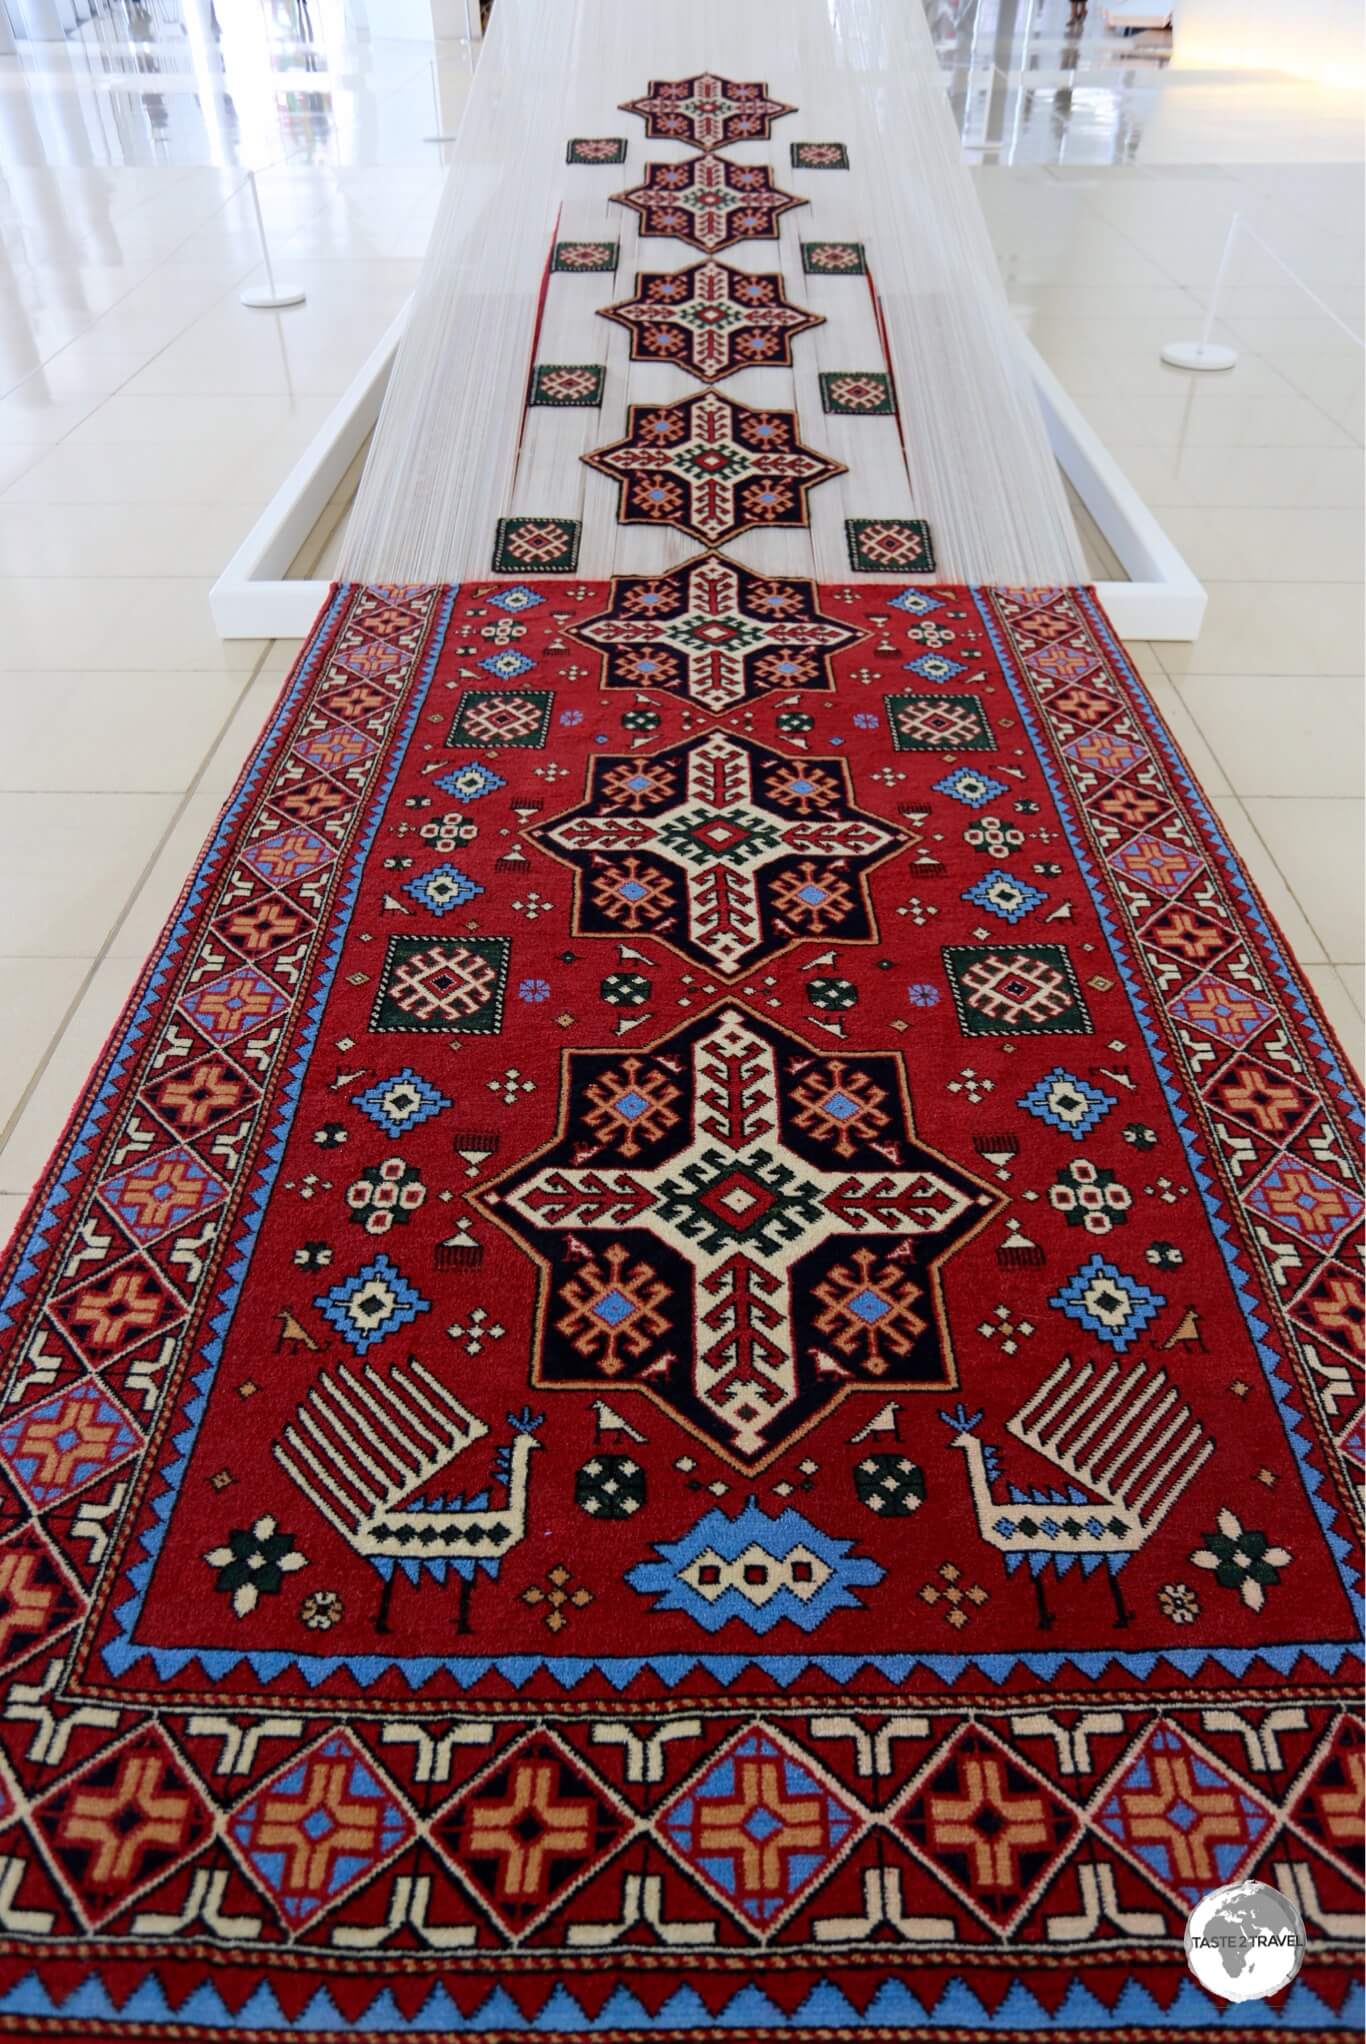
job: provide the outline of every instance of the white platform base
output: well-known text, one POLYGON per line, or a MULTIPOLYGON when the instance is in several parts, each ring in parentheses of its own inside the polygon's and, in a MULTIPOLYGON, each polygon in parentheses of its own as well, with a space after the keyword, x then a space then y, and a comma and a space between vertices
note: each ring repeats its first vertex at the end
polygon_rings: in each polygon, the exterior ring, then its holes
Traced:
MULTIPOLYGON (((406 314, 399 315, 305 449, 214 585, 209 598, 213 619, 221 638, 305 637, 327 598, 330 584, 284 576, 376 421, 406 314)), ((1198 636, 1206 604, 1206 591, 1089 424, 1028 340, 1020 335, 1053 449, 1061 468, 1130 579, 1097 584, 1097 594, 1120 637, 1137 641, 1192 641, 1198 636)))

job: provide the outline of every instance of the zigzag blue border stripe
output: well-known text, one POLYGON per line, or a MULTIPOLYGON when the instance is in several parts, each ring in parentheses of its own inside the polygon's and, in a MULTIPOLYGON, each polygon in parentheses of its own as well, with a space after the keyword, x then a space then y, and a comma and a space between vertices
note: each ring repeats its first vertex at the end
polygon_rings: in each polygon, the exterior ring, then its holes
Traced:
POLYGON ((1206 2032, 1248 2023, 1253 2008, 1257 2027, 1291 2032, 1336 2027, 1360 2034, 1366 2015, 1366 1996, 1354 1982, 1337 2011, 1302 1983, 1294 1984, 1279 2010, 1264 2002, 1224 2007, 1186 1979, 1165 2008, 1138 1978, 1129 1977, 1111 2007, 1077 1981, 1053 2014, 1017 1982, 991 2012, 961 1977, 951 1981, 931 2008, 924 2005, 905 1982, 889 1976, 862 2012, 830 1981, 819 1982, 791 2016, 754 1985, 744 1987, 714 2016, 693 1989, 680 1988, 652 2015, 626 1987, 617 1988, 596 2016, 589 2016, 562 1982, 549 1984, 546 2001, 534 2016, 524 2016, 507 1992, 496 1988, 472 2016, 465 2016, 440 1984, 412 2017, 403 2018, 388 1987, 380 1990, 367 2010, 344 2019, 327 1991, 320 1987, 297 2017, 287 2021, 266 1981, 233 2013, 208 1979, 174 2007, 154 1974, 148 1976, 120 2007, 95 1973, 59 2002, 32 1972, 0 1999, 0 2015, 96 2021, 112 2026, 175 2022, 229 2035, 248 2030, 322 2036, 342 2032, 413 2036, 473 2036, 500 2029, 533 2037, 558 2032, 588 2036, 616 2028, 659 2037, 698 2027, 771 2029, 776 2032, 886 2028, 1062 2031, 1137 2028, 1163 2033, 1206 2032))

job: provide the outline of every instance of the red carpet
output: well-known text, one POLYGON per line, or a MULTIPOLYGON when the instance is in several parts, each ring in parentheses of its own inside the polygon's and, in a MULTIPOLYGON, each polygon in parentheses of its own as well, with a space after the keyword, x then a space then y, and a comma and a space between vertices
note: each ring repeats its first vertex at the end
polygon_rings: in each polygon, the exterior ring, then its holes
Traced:
POLYGON ((1348 1472, 1361 1467, 1358 1098, 1320 1011, 1086 594, 779 582, 708 560, 669 579, 336 593, 29 1208, 7 1268, 0 1462, 0 2032, 28 2037, 515 2035, 796 2034, 1324 2032, 1351 2021, 1363 1779, 1348 1472), (1255 1876, 1298 1903, 1311 1943, 1300 1977, 1275 2003, 1225 2010, 1187 1976, 1181 1934, 1194 1899, 1255 1876))

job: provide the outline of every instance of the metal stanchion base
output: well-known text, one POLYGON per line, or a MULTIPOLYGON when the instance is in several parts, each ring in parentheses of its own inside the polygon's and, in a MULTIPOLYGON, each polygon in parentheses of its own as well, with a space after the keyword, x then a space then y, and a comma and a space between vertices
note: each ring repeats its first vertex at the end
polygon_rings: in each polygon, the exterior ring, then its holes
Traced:
POLYGON ((251 287, 240 293, 240 301, 244 306, 254 309, 278 309, 303 303, 306 299, 306 291, 301 287, 278 283, 274 290, 264 287, 251 287))
POLYGON ((1165 345, 1161 350, 1161 360, 1171 366, 1187 370, 1212 371, 1224 371, 1234 368, 1238 359, 1237 351, 1225 345, 1192 341, 1177 341, 1165 345))

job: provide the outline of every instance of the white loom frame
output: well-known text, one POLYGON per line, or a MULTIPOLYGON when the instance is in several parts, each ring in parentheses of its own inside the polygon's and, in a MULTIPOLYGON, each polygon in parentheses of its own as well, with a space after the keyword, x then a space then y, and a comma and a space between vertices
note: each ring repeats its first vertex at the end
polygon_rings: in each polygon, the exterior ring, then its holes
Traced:
MULTIPOLYGON (((406 317, 406 306, 391 324, 279 486, 209 592, 212 618, 220 638, 305 638, 328 597, 329 582, 287 578, 287 572, 376 423, 406 317)), ((1060 467, 1130 579, 1097 583, 1097 594, 1119 637, 1136 641, 1193 641, 1199 634, 1207 599, 1202 585, 1088 421, 1022 332, 1018 337, 1040 402, 1049 439, 1060 467)))

